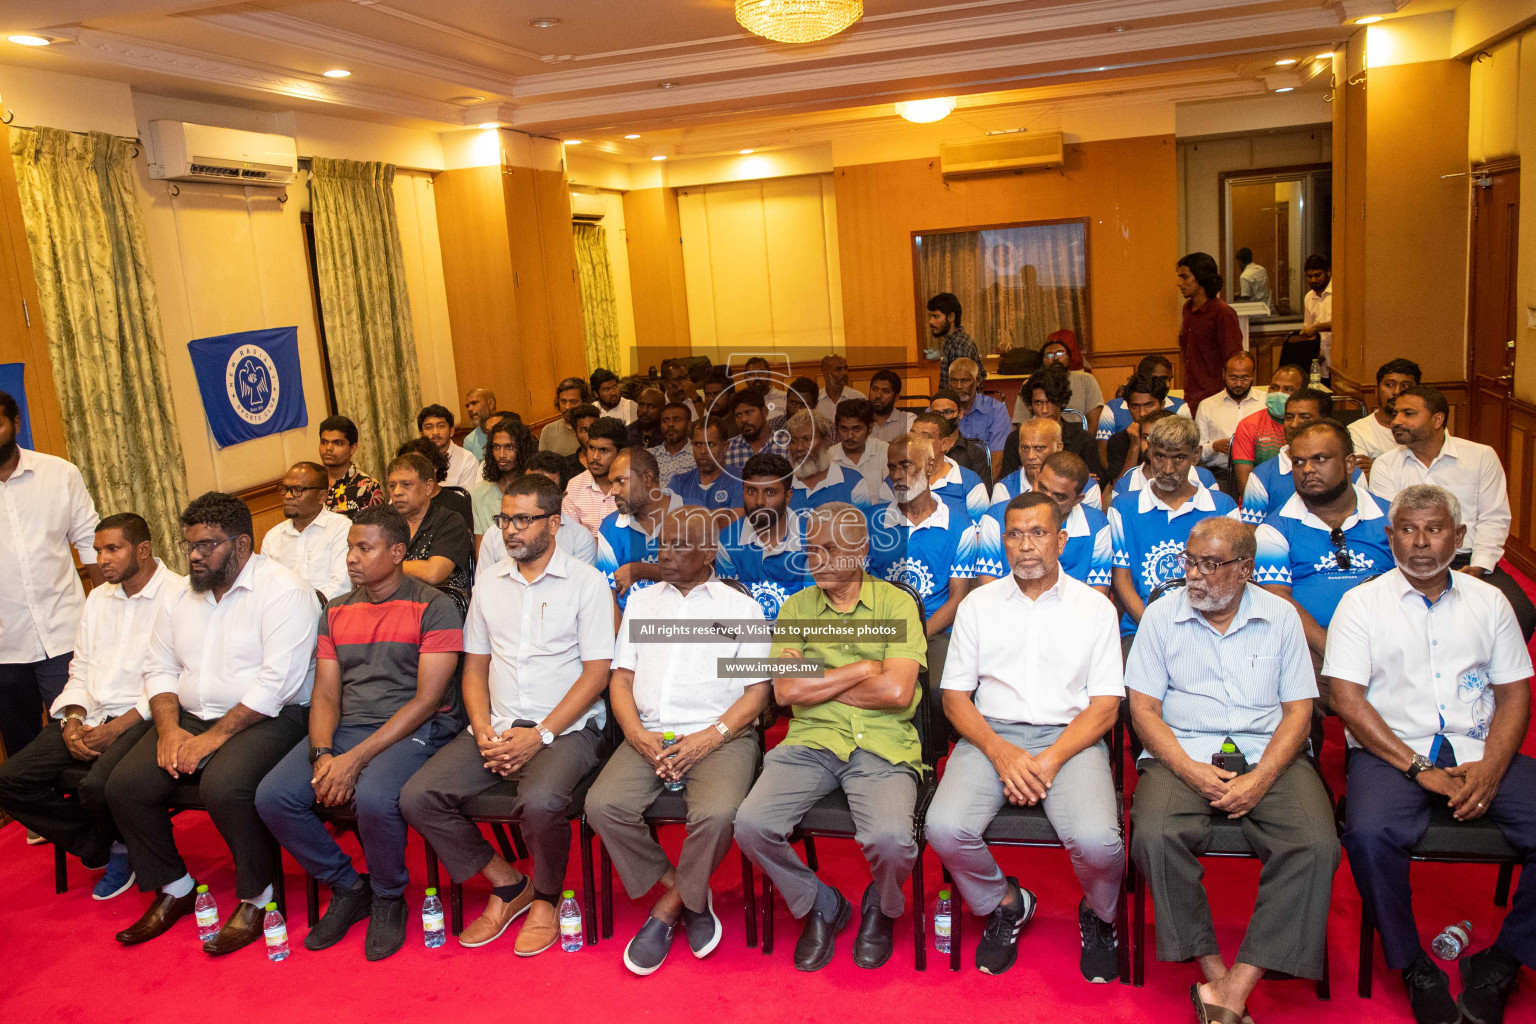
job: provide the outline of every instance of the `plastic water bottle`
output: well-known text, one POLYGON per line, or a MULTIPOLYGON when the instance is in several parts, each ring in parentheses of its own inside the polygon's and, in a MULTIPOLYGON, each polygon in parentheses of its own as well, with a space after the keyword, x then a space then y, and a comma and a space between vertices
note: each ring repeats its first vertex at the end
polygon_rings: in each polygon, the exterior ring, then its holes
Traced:
POLYGON ((272 961, 280 961, 286 959, 290 952, 286 924, 274 901, 266 904, 263 928, 268 958, 272 961))
MULTIPOLYGON (((679 740, 674 731, 666 731, 663 736, 662 745, 664 749, 676 745, 679 740)), ((686 785, 683 781, 670 781, 663 784, 664 791, 675 792, 682 791, 686 785)))
POLYGON ((1320 358, 1311 360, 1309 378, 1309 385, 1314 387, 1320 385, 1322 381, 1322 363, 1320 358))
POLYGON ((952 906, 950 890, 946 889, 939 892, 933 922, 936 952, 947 954, 951 949, 951 918, 952 906))
POLYGON ((1469 946, 1472 929, 1470 922, 1463 921, 1456 924, 1449 925, 1432 940, 1431 948, 1435 955, 1444 961, 1456 961, 1469 946))
POLYGON ((196 898, 194 908, 199 941, 205 942, 217 935, 221 928, 218 908, 207 884, 201 884, 196 887, 196 898))
POLYGON ((425 946, 429 948, 436 948, 444 946, 446 939, 443 909, 436 887, 430 887, 426 889, 422 913, 425 946))
POLYGON ((581 951, 584 941, 581 912, 575 897, 574 890, 564 890, 558 910, 559 924, 562 949, 567 952, 581 951))

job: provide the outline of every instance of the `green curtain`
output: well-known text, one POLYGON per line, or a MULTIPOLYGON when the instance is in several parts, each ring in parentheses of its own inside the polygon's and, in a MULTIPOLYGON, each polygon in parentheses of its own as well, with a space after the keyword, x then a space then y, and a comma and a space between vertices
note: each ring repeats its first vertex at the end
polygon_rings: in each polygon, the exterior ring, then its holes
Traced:
POLYGON ((616 301, 605 229, 595 224, 578 223, 573 226, 584 321, 587 365, 593 368, 603 367, 622 373, 618 336, 616 301))
POLYGON ((137 143, 94 132, 88 136, 42 127, 10 131, 11 152, 71 460, 78 466, 101 515, 134 510, 149 522, 161 556, 169 565, 184 568, 177 520, 187 501, 184 464, 170 391, 160 317, 141 213, 135 194, 131 152, 137 143))
POLYGON ((419 369, 392 185, 396 168, 391 164, 318 158, 311 161, 311 200, 321 313, 338 413, 350 417, 358 427, 360 444, 356 460, 364 471, 381 479, 383 469, 400 444, 416 435, 415 418, 420 406, 419 369))

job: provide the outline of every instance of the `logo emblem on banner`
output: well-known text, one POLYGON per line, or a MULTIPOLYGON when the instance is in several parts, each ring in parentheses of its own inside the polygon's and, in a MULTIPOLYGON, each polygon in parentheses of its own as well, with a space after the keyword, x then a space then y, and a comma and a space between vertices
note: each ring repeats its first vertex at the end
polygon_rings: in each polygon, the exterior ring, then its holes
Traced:
POLYGON ((223 447, 306 426, 307 420, 296 327, 277 327, 191 340, 188 346, 210 432, 216 444, 223 447))
POLYGON ((230 354, 225 373, 226 390, 235 413, 248 423, 259 426, 269 420, 277 409, 281 384, 275 364, 267 352, 258 345, 243 345, 230 354))

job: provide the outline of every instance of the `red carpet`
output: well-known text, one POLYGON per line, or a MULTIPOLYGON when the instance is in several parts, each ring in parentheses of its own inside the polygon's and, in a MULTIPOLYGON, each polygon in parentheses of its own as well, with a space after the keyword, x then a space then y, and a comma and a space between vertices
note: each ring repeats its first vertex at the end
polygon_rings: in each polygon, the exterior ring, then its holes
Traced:
MULTIPOLYGON (((0 862, 6 866, 6 910, 0 934, 0 959, 11 975, 0 988, 0 1021, 196 1023, 252 1015, 278 1022, 320 1019, 455 1022, 469 1019, 703 1021, 906 1021, 1090 1019, 1096 1023, 1191 1021, 1187 989, 1199 972, 1191 965, 1158 963, 1149 946, 1145 987, 1087 985, 1077 972, 1076 909, 1081 892, 1060 850, 1001 850, 1000 863, 1041 897, 1040 911, 1022 938, 1019 965, 1000 979, 976 973, 971 957, 981 922, 967 917, 962 973, 948 972, 947 959, 931 951, 925 974, 912 969, 910 928, 898 926, 896 955, 881 970, 864 972, 850 962, 853 927, 842 934, 834 964, 816 975, 799 974, 790 963, 799 925, 777 904, 775 953, 770 959, 744 945, 738 858, 731 854, 715 877, 716 905, 727 935, 710 959, 695 962, 680 937, 663 969, 648 979, 633 978, 622 966, 622 946, 642 922, 650 901, 629 902, 615 880, 615 938, 570 955, 556 948, 527 961, 512 955, 513 933, 480 950, 423 948, 418 910, 424 884, 419 840, 412 841, 412 917, 405 950, 377 965, 362 959, 364 926, 357 926, 342 944, 319 955, 305 950, 303 875, 288 859, 291 957, 271 964, 257 945, 216 961, 201 952, 190 916, 157 941, 126 950, 111 937, 138 917, 147 899, 135 892, 101 904, 90 899, 93 876, 71 861, 71 890, 61 897, 53 893, 51 847, 26 847, 20 826, 0 828, 0 862)), ((1329 931, 1334 998, 1319 1003, 1309 982, 1264 982, 1249 1005, 1259 1023, 1412 1021, 1400 981, 1375 952, 1375 995, 1369 1002, 1357 998, 1359 900, 1346 862, 1336 877, 1329 931)), ((1453 921, 1471 920, 1475 949, 1488 944, 1504 914, 1492 902, 1496 868, 1415 865, 1413 875, 1417 910, 1425 941, 1453 921)), ((1223 948, 1230 955, 1240 942, 1257 884, 1257 861, 1207 861, 1207 881, 1223 948)), ((195 875, 210 884, 226 914, 233 904, 233 866, 207 816, 187 813, 177 820, 178 839, 195 875)), ((869 877, 853 843, 819 843, 824 877, 856 902, 869 877)), ((1505 1016, 1510 1023, 1536 1022, 1536 982, 1527 970, 1505 1016)), ((1342 733, 1334 728, 1323 760, 1332 785, 1340 785, 1342 733)), ((940 883, 937 858, 925 855, 928 913, 940 883)), ((484 885, 468 886, 465 913, 472 919, 485 899, 484 885)), ((573 850, 568 885, 580 887, 579 862, 573 850)), ((674 854, 682 831, 671 827, 662 834, 674 854)))

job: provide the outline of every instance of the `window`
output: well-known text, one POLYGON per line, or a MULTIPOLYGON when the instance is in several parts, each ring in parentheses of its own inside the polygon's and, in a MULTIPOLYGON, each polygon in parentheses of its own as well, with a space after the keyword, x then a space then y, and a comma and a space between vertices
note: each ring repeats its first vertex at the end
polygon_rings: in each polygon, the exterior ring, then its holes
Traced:
POLYGON ((1223 248, 1221 270, 1225 280, 1225 296, 1229 302, 1263 301, 1271 311, 1254 319, 1300 320, 1306 286, 1303 268, 1307 255, 1331 253, 1331 169, 1327 165, 1225 173, 1220 177, 1223 248))
POLYGON ((1039 350, 1053 332, 1071 329, 1085 352, 1090 351, 1087 234, 1087 218, 913 234, 919 322, 923 324, 924 346, 934 347, 926 326, 926 302, 933 294, 952 292, 962 305, 962 326, 972 335, 982 356, 1006 348, 1039 350))

